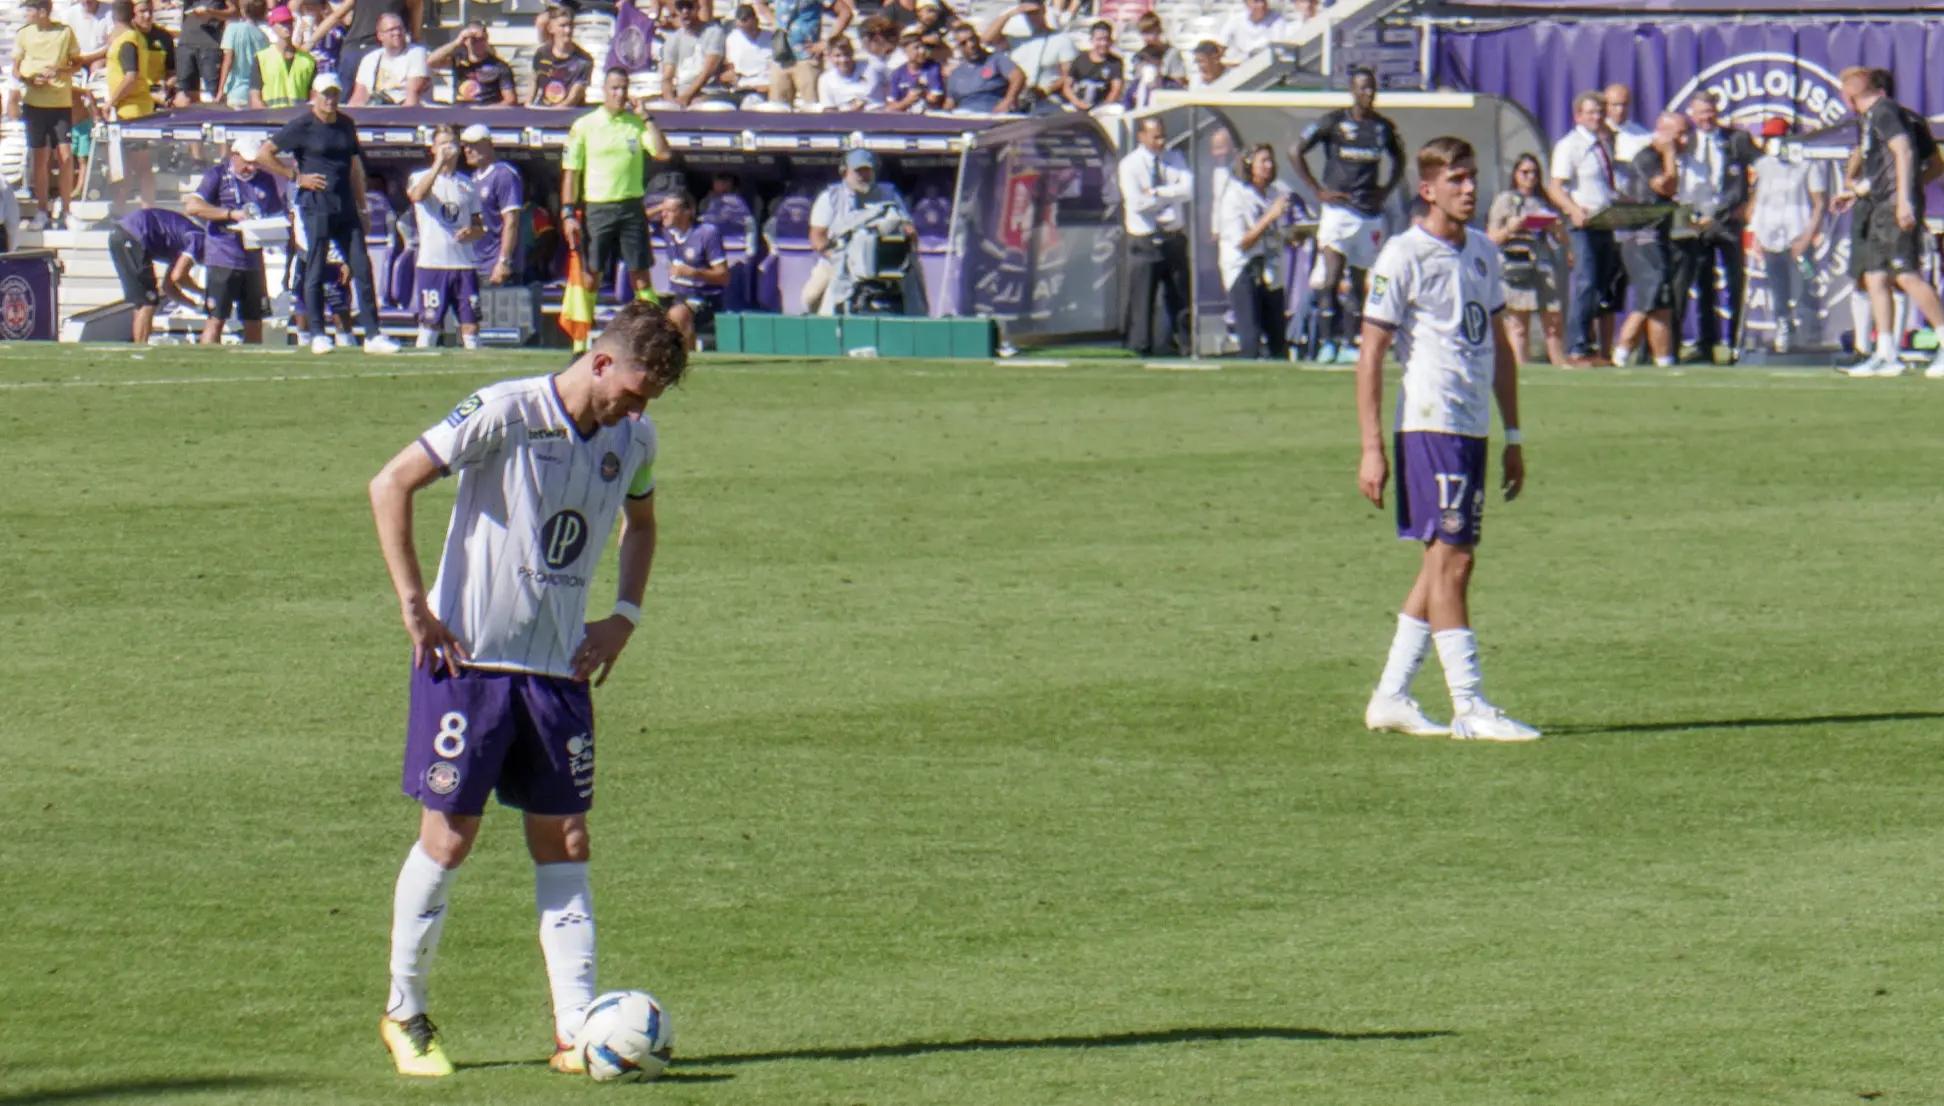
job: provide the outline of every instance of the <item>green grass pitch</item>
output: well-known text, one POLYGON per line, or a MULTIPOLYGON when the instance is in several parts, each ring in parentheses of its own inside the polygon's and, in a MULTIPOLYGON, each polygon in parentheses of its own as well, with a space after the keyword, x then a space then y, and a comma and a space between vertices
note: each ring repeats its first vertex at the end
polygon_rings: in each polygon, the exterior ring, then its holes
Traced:
MULTIPOLYGON (((558 358, 498 354, 400 358, 15 347, 0 352, 0 1103, 520 1103, 602 1101, 810 1106, 1241 1104, 1774 1106, 1944 1102, 1938 766, 1943 386, 1762 372, 1526 374, 1527 497, 1490 503, 1474 599, 1488 694, 1550 733, 1530 748, 1369 736, 1359 722, 1415 558, 1357 493, 1349 376, 1276 367, 1168 373, 1119 364, 702 363, 659 405, 661 546, 642 628, 597 702, 602 736, 594 839, 602 985, 653 989, 676 1020, 678 1063, 663 1084, 617 1089, 552 1075, 529 870, 513 816, 496 809, 455 891, 432 1000, 461 1073, 440 1085, 400 1085, 377 1041, 391 885, 415 820, 397 789, 407 650, 369 524, 363 485, 383 460, 480 383, 550 369, 558 358)), ((444 529, 451 484, 427 492, 417 523, 429 559, 444 529)), ((1437 714, 1447 710, 1435 661, 1418 686, 1437 714)))

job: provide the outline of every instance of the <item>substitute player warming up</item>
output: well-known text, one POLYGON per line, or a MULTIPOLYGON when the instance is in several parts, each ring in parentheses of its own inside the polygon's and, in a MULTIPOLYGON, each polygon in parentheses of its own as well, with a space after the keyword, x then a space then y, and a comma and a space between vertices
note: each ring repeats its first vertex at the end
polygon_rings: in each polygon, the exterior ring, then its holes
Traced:
POLYGON ((1538 739, 1539 731, 1506 715, 1482 694, 1476 640, 1470 627, 1467 594, 1485 501, 1486 451, 1492 402, 1495 396, 1506 431, 1502 488, 1510 501, 1525 482, 1517 399, 1516 358, 1496 318, 1504 304, 1500 252, 1484 235, 1467 231, 1477 203, 1476 163, 1472 147, 1462 139, 1441 136, 1418 151, 1419 195, 1429 209, 1420 223, 1386 243, 1372 269, 1355 384, 1363 453, 1358 476, 1362 494, 1380 507, 1390 471, 1380 426, 1383 357, 1394 341, 1404 370, 1396 417, 1398 536, 1424 545, 1421 568, 1404 604, 1385 669, 1365 713, 1369 729, 1502 742, 1538 739), (1431 644, 1436 644, 1453 704, 1453 722, 1447 728, 1426 717, 1410 694, 1411 684, 1431 644))
POLYGON ((589 683, 602 684, 635 629, 655 547, 654 482, 657 431, 643 409, 683 376, 687 353, 682 333, 655 306, 638 302, 623 309, 590 349, 559 374, 500 382, 474 394, 387 463, 369 486, 379 541, 414 651, 402 789, 422 805, 418 834, 395 883, 389 999, 379 1032, 401 1075, 444 1076, 454 1071, 427 1011, 427 984, 456 870, 473 847, 489 793, 524 813, 525 836, 534 864, 540 942, 552 994, 556 1071, 581 1070, 569 1045, 595 992, 595 932, 587 867, 596 742, 589 683), (411 535, 414 493, 450 472, 460 477, 436 583, 427 593, 411 535), (619 551, 619 594, 610 617, 586 623, 587 591, 618 511, 625 517, 619 551))

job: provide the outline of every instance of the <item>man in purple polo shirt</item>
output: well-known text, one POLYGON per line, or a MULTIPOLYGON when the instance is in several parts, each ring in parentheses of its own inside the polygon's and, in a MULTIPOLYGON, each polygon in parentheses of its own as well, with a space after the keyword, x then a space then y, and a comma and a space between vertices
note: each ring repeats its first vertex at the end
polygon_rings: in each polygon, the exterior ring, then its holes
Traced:
POLYGON ((721 308, 729 273, 726 257, 718 228, 711 224, 696 223, 694 202, 686 192, 679 192, 665 199, 659 215, 673 252, 669 280, 673 302, 668 308, 668 320, 681 329, 691 349, 696 348, 698 328, 706 325, 721 308))
POLYGON ((201 338, 202 344, 216 344, 233 312, 241 318, 245 342, 262 343, 263 320, 269 307, 267 285, 261 248, 247 248, 235 226, 253 219, 283 217, 287 206, 274 176, 259 169, 254 161, 262 143, 254 138, 238 138, 223 162, 206 170, 196 190, 183 201, 186 213, 206 223, 205 263, 207 267, 207 319, 201 338))
POLYGON ((476 268, 482 281, 490 285, 523 284, 524 261, 520 249, 520 221, 524 206, 524 188, 520 172, 512 165, 497 159, 489 129, 480 123, 467 126, 460 136, 462 148, 478 199, 478 207, 487 232, 473 243, 476 268))
MULTIPOLYGON (((153 318, 162 297, 153 268, 158 263, 170 268, 184 252, 199 253, 203 247, 204 234, 201 228, 187 216, 166 209, 142 208, 122 218, 109 235, 108 249, 126 301, 135 305, 132 342, 146 345, 152 332, 153 318)), ((172 280, 169 292, 178 294, 172 280)))

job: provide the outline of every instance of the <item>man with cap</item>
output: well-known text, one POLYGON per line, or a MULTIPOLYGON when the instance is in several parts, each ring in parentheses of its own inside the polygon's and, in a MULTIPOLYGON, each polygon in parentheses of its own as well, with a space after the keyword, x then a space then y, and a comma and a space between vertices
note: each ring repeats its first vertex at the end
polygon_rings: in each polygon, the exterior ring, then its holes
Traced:
POLYGON ((1750 230, 1763 258, 1775 327, 1772 348, 1781 353, 1790 352, 1795 338, 1806 322, 1812 320, 1814 263, 1810 253, 1819 234, 1829 192, 1823 167, 1802 157, 1800 144, 1791 149, 1787 139, 1791 129, 1787 118, 1774 115, 1764 122, 1761 133, 1767 152, 1752 165, 1750 230))
POLYGON ((905 63, 893 69, 889 77, 886 110, 902 112, 922 112, 943 107, 945 95, 945 81, 941 67, 930 58, 934 45, 919 27, 912 25, 900 31, 900 42, 905 54, 905 63))
POLYGON ((645 193, 645 157, 668 161, 670 152, 656 125, 627 109, 629 74, 623 67, 610 67, 605 74, 602 105, 576 120, 570 130, 562 161, 561 208, 568 247, 587 251, 586 275, 596 293, 612 277, 617 260, 627 263, 635 299, 654 299, 650 269, 652 263, 643 200, 645 193))
MULTIPOLYGON (((365 175, 361 147, 353 121, 337 109, 343 85, 335 74, 320 74, 313 80, 310 110, 296 116, 259 148, 256 158, 258 166, 297 185, 295 204, 305 244, 303 293, 308 320, 324 320, 323 289, 329 250, 334 243, 350 269, 360 322, 367 336, 363 346, 367 353, 394 354, 400 345, 380 331, 372 272, 365 239, 369 229, 365 175), (297 164, 294 170, 277 160, 279 152, 290 154, 297 164)), ((320 327, 309 345, 314 354, 330 353, 336 343, 320 327)))
POLYGON ((476 270, 481 280, 490 285, 521 283, 517 278, 524 270, 519 248, 521 216, 524 208, 524 185, 520 173, 512 164, 497 159, 489 129, 481 124, 472 124, 460 133, 460 142, 475 190, 479 210, 487 232, 473 243, 476 270))
POLYGON ((185 213, 205 223, 204 263, 207 268, 207 320, 202 336, 203 344, 216 344, 233 311, 241 320, 245 342, 261 345, 263 322, 269 305, 262 249, 245 245, 234 225, 261 218, 282 216, 285 212, 284 200, 275 178, 259 169, 255 160, 262 142, 246 137, 235 140, 225 161, 206 170, 194 192, 184 198, 185 213))
POLYGON ((806 282, 803 297, 807 309, 814 301, 820 314, 833 315, 844 306, 855 279, 847 269, 845 251, 851 232, 866 222, 892 216, 902 216, 901 231, 910 242, 917 242, 916 230, 907 207, 895 187, 876 178, 878 163, 872 151, 854 148, 845 157, 843 178, 820 194, 811 209, 808 232, 811 247, 823 257, 806 282))
POLYGON ((64 183, 73 179, 74 167, 70 139, 74 98, 72 75, 83 66, 81 52, 73 29, 51 19, 51 0, 24 0, 26 23, 15 34, 13 74, 25 87, 24 117, 32 162, 31 181, 40 206, 32 224, 36 229, 64 225, 70 192, 64 183))
POLYGON ((297 47, 294 38, 294 17, 288 6, 280 5, 271 10, 267 20, 271 41, 270 47, 256 53, 255 66, 250 74, 249 101, 252 108, 284 108, 296 106, 308 101, 312 83, 318 71, 314 56, 297 47))
POLYGON ((165 289, 158 289, 153 265, 159 263, 170 267, 170 285, 165 291, 177 296, 175 261, 186 254, 194 257, 202 251, 204 234, 194 221, 181 214, 161 208, 142 208, 122 218, 109 234, 108 248, 111 260, 121 284, 124 299, 135 306, 131 340, 136 344, 147 344, 152 333, 153 319, 165 289))

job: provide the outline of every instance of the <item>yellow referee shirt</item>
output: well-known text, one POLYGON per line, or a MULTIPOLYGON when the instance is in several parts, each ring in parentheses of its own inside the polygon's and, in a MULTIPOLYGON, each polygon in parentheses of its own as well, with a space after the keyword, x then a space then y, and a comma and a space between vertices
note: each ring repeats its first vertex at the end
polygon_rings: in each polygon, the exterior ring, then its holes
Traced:
POLYGON ((602 106, 579 118, 571 127, 562 163, 564 168, 581 174, 584 180, 582 200, 587 203, 609 203, 641 199, 645 193, 645 142, 649 124, 640 116, 627 111, 611 114, 602 106))
POLYGON ((65 24, 54 23, 44 30, 30 24, 22 27, 15 34, 15 52, 23 78, 30 79, 41 72, 59 74, 52 80, 42 84, 30 83, 25 84, 25 104, 32 107, 69 109, 73 104, 73 95, 70 74, 78 65, 80 52, 73 30, 65 24))

